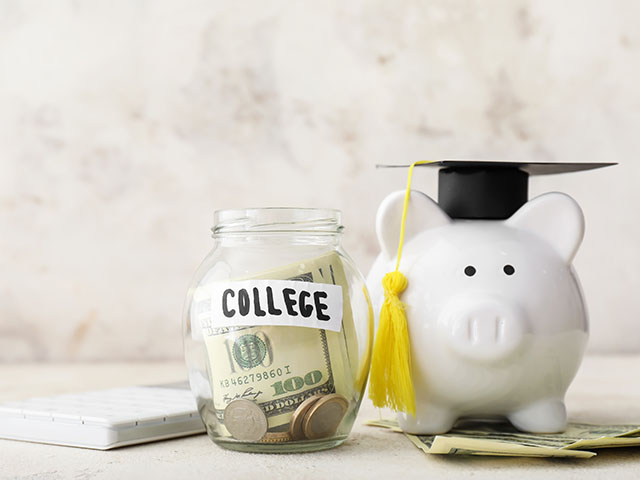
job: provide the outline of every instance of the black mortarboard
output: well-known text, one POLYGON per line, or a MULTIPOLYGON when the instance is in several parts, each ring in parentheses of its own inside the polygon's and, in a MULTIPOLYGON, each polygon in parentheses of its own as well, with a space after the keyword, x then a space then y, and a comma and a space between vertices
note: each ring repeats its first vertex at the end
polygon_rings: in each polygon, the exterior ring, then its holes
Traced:
MULTIPOLYGON (((577 172, 615 165, 617 163, 577 163, 531 162, 482 160, 438 160, 428 163, 415 166, 420 167, 439 167, 438 198, 439 205, 451 218, 468 219, 507 219, 528 201, 528 180, 530 175, 542 175, 577 172)), ((387 168, 409 167, 409 165, 378 165, 378 167, 387 168)))

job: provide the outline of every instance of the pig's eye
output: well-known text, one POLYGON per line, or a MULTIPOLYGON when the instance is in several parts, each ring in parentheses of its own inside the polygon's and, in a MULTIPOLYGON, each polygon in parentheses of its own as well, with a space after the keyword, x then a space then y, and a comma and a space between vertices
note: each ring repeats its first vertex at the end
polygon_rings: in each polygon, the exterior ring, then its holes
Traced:
POLYGON ((513 275, 515 273, 515 269, 512 265, 508 264, 503 267, 503 269, 504 273, 509 276, 513 275))
POLYGON ((474 267, 470 265, 466 267, 465 266, 464 272, 466 276, 472 277, 474 274, 475 276, 476 271, 475 267, 474 267))

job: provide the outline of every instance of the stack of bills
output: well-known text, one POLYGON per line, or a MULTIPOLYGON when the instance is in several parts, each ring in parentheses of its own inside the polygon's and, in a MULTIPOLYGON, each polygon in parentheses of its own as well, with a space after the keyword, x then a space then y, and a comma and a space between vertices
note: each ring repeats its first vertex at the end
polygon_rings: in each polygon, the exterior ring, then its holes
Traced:
MULTIPOLYGON (((518 431, 508 423, 469 422, 460 424, 446 434, 434 435, 421 435, 405 434, 416 446, 426 453, 437 454, 547 457, 566 457, 589 458, 595 456, 595 452, 584 450, 617 447, 640 446, 640 425, 599 425, 579 423, 570 423, 564 432, 553 434, 534 434, 518 431)), ((376 426, 402 432, 395 420, 381 419, 364 422, 367 425, 376 426)))

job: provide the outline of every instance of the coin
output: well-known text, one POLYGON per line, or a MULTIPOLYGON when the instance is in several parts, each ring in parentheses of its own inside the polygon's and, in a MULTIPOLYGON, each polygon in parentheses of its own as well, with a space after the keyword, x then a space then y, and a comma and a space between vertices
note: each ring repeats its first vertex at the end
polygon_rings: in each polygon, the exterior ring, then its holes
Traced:
POLYGON ((247 399, 237 399, 230 402, 224 410, 223 418, 225 427, 235 439, 245 441, 258 441, 267 433, 268 424, 266 416, 259 405, 247 399))
POLYGON ((289 431, 293 440, 303 440, 306 438, 303 430, 303 423, 306 415, 309 410, 318 400, 325 395, 320 394, 316 394, 304 400, 293 413, 290 422, 290 427, 289 431))
POLYGON ((325 438, 334 435, 348 408, 348 400, 343 396, 339 394, 332 394, 324 396, 316 401, 311 407, 305 416, 303 423, 303 431, 306 438, 313 439, 325 438))
POLYGON ((291 436, 290 432, 287 431, 283 432, 267 432, 260 440, 261 443, 282 443, 287 442, 292 440, 292 436, 291 436))

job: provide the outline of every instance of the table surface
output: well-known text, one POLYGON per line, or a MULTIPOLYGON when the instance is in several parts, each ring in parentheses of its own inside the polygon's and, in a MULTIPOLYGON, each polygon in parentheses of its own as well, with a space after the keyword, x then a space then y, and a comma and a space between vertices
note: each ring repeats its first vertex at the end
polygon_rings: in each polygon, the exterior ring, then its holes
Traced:
MULTIPOLYGON (((378 411, 365 399, 352 434, 342 446, 328 451, 302 454, 250 454, 227 451, 215 446, 205 434, 106 451, 101 451, 4 440, 0 440, 0 478, 29 480, 141 478, 233 478, 259 476, 263 478, 323 478, 348 474, 355 478, 385 478, 395 474, 407 478, 549 478, 640 478, 640 448, 599 450, 597 456, 589 459, 510 458, 427 455, 416 448, 401 434, 363 425, 363 421, 379 417, 378 411)), ((0 402, 28 397, 124 386, 170 382, 186 378, 186 370, 182 362, 157 362, 151 363, 41 364, 0 364, 0 402)), ((570 420, 596 423, 640 423, 640 385, 634 381, 640 368, 640 355, 626 356, 587 356, 566 397, 570 420)))

